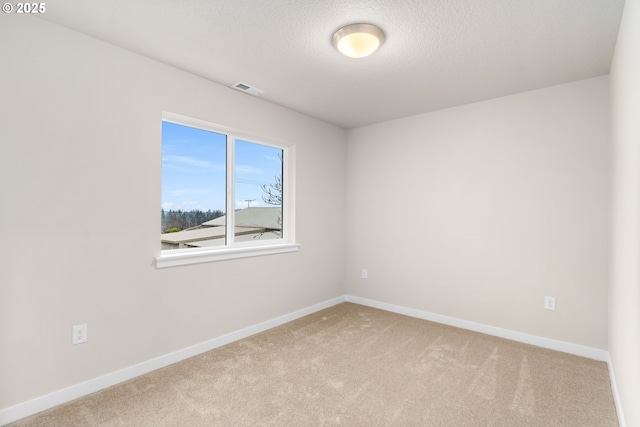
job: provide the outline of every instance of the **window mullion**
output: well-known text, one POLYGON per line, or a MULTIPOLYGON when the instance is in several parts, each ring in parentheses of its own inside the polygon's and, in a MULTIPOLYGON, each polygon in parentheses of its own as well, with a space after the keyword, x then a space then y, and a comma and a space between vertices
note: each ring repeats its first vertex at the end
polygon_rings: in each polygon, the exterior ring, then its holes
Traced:
POLYGON ((235 138, 231 135, 227 135, 227 157, 226 178, 227 182, 226 205, 226 245, 229 246, 233 245, 235 241, 235 162, 235 138))

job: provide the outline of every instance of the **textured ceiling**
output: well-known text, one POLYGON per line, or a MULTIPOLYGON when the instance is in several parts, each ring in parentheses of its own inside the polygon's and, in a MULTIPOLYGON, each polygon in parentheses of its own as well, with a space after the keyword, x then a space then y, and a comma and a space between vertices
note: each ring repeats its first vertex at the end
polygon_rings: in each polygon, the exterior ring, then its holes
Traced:
POLYGON ((265 90, 262 98, 345 128, 350 128, 596 76, 608 74, 622 11, 624 0, 186 0, 56 0, 41 17, 190 72, 227 86, 241 81, 265 90), (343 25, 355 22, 375 23, 385 31, 387 38, 381 49, 368 58, 352 59, 340 55, 331 44, 331 34, 343 25))

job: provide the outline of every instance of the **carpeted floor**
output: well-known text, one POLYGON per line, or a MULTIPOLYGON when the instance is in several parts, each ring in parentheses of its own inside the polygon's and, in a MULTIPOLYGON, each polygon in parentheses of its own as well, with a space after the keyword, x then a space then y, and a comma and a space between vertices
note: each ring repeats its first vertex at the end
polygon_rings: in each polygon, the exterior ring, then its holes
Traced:
POLYGON ((600 362, 349 303, 343 303, 287 324, 222 347, 17 422, 13 426, 416 426, 595 426, 618 426, 606 364, 600 362))

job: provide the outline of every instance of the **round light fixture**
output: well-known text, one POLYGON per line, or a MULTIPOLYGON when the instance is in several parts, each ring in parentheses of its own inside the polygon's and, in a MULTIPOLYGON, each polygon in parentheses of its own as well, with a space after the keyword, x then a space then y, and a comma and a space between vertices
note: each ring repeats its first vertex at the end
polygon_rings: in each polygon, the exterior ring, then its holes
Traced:
POLYGON ((376 50, 384 42, 385 36, 384 32, 378 27, 372 24, 360 23, 356 23, 345 26, 336 31, 333 35, 333 43, 338 50, 345 55, 352 58, 360 58, 368 56, 376 50))

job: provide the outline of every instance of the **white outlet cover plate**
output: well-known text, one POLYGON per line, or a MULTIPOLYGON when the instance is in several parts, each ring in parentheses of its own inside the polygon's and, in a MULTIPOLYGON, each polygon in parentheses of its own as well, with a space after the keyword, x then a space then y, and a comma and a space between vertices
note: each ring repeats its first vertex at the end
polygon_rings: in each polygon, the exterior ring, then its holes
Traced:
POLYGON ((553 310, 557 309, 555 307, 556 304, 555 297, 550 296, 546 296, 545 299, 545 306, 544 304, 545 309, 549 310, 553 310))
POLYGON ((87 341, 87 324, 83 324, 79 325, 74 325, 73 328, 72 344, 78 344, 83 343, 87 341))

